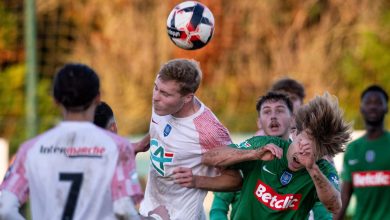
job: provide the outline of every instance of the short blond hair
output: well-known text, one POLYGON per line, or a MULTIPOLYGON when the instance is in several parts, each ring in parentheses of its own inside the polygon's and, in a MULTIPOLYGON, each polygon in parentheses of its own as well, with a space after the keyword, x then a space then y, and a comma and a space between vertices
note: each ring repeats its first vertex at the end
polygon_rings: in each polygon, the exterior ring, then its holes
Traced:
POLYGON ((316 159, 322 158, 324 155, 334 156, 338 153, 343 152, 345 144, 350 140, 351 134, 351 124, 346 122, 343 117, 343 112, 339 107, 337 98, 335 96, 331 96, 328 92, 323 95, 316 97, 299 109, 296 115, 296 124, 298 133, 306 130, 316 143, 316 159))
POLYGON ((158 72, 158 76, 161 80, 166 81, 173 80, 179 83, 181 88, 180 89, 180 94, 185 95, 191 93, 195 93, 199 87, 202 77, 202 73, 199 62, 192 59, 173 59, 164 64, 158 72))

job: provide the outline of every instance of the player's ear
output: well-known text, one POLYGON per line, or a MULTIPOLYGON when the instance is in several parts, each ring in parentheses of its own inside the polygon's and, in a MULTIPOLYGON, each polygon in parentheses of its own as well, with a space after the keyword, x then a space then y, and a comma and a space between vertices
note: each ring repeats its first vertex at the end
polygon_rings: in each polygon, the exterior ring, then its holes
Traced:
POLYGON ((185 96, 184 102, 186 103, 186 104, 192 101, 193 97, 194 97, 194 93, 190 93, 186 95, 185 96))
POLYGON ((54 102, 56 106, 60 106, 61 104, 57 99, 53 97, 53 102, 54 102))
POLYGON ((97 96, 94 98, 93 102, 97 105, 98 105, 102 102, 101 101, 100 91, 97 96))
POLYGON ((110 126, 109 130, 113 132, 113 133, 117 133, 118 131, 116 122, 113 122, 110 126))
POLYGON ((257 126, 259 130, 262 129, 261 121, 260 120, 260 116, 257 117, 257 123, 256 121, 257 125, 257 126))

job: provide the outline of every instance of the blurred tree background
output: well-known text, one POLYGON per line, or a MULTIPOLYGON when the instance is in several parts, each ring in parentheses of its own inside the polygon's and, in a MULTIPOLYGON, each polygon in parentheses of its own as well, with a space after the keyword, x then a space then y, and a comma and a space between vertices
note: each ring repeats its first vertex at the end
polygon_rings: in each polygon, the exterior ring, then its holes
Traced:
MULTIPOLYGON (((199 51, 186 51, 178 48, 171 43, 166 33, 166 19, 171 9, 181 1, 175 0, 164 1, 154 0, 85 0, 81 1, 61 0, 36 0, 37 9, 39 77, 38 93, 39 133, 60 121, 60 114, 51 99, 51 80, 56 69, 66 62, 82 62, 92 66, 100 75, 102 82, 102 98, 112 106, 119 124, 120 134, 131 136, 147 132, 150 118, 153 81, 160 65, 173 58, 186 57, 199 60, 205 75, 198 95, 216 114, 231 132, 253 132, 256 128, 255 102, 276 80, 287 76, 301 81, 307 89, 307 101, 313 97, 327 91, 339 97, 340 103, 345 110, 347 119, 353 121, 355 129, 364 129, 359 112, 359 97, 362 90, 371 83, 378 83, 390 93, 390 2, 386 0, 307 0, 303 1, 285 0, 202 0, 211 10, 215 17, 215 34, 209 45, 199 51)), ((2 0, 0 5, 0 135, 11 142, 11 153, 15 152, 19 143, 25 138, 24 127, 24 77, 23 0, 2 0)))

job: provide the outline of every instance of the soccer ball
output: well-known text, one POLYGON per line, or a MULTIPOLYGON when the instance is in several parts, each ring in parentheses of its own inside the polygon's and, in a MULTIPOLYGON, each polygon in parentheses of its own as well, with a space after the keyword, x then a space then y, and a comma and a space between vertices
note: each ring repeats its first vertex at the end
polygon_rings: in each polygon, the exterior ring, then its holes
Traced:
POLYGON ((213 15, 209 9, 204 5, 198 2, 194 1, 186 1, 177 5, 170 13, 167 20, 167 31, 170 38, 174 44, 183 49, 189 50, 193 50, 201 48, 205 46, 211 39, 213 35, 214 31, 214 19, 213 15))

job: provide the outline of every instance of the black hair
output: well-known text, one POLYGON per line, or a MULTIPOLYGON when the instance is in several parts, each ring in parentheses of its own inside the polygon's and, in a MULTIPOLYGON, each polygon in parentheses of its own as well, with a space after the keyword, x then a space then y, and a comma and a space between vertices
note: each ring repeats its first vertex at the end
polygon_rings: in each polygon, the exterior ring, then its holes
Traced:
POLYGON ((361 100, 363 99, 365 95, 369 92, 378 92, 382 93, 387 103, 388 101, 388 95, 386 91, 381 87, 377 85, 372 85, 368 87, 362 92, 361 96, 361 100))
POLYGON ((265 95, 261 97, 260 98, 257 102, 256 104, 256 108, 257 112, 260 112, 261 106, 267 101, 278 101, 280 100, 284 102, 287 106, 290 112, 293 112, 293 105, 291 101, 285 93, 277 92, 271 92, 273 91, 269 92, 265 95))
POLYGON ((53 95, 57 102, 61 104, 69 111, 78 112, 86 110, 92 103, 93 99, 99 94, 99 90, 100 84, 99 79, 95 71, 86 65, 82 64, 74 63, 66 64, 56 73, 55 79, 54 77, 53 95))
POLYGON ((94 121, 93 123, 98 126, 105 129, 108 124, 109 120, 114 116, 113 112, 110 106, 106 103, 102 101, 96 108, 95 111, 94 121))

